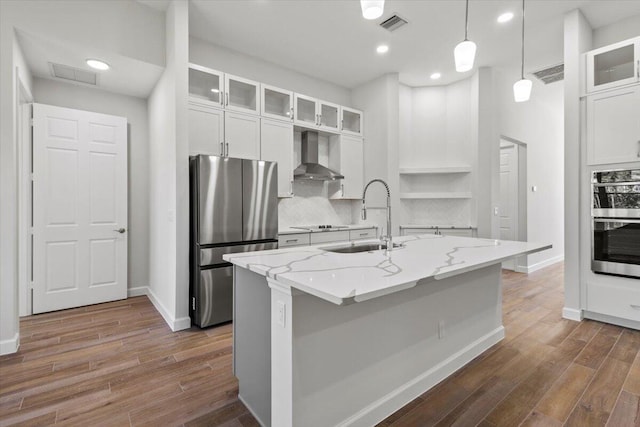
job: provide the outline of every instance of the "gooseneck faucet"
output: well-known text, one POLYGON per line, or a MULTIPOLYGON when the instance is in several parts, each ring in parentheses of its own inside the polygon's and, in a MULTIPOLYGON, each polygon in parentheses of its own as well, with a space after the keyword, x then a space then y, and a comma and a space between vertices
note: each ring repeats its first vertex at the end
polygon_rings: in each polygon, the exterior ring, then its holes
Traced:
POLYGON ((391 201, 390 190, 388 184, 384 180, 380 179, 373 179, 366 184, 363 191, 362 202, 361 216, 363 220, 366 220, 367 216, 366 199, 366 195, 368 187, 375 182, 381 183, 385 187, 387 194, 387 204, 386 208, 387 214, 387 235, 382 239, 386 241, 387 247, 387 252, 393 248, 392 240, 391 225, 391 201))

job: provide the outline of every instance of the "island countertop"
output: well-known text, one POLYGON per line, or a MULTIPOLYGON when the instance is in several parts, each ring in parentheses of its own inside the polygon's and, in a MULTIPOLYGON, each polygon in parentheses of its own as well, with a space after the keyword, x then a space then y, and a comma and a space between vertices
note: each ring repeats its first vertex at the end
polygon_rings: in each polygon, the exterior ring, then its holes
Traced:
POLYGON ((345 305, 364 301, 416 286, 419 281, 427 279, 438 280, 499 263, 513 257, 530 254, 551 248, 551 244, 547 244, 434 235, 414 235, 394 238, 394 243, 402 243, 403 247, 394 249, 387 254, 384 250, 355 253, 335 253, 321 249, 336 246, 336 243, 247 253, 229 254, 222 256, 226 261, 291 287, 338 305, 345 305))

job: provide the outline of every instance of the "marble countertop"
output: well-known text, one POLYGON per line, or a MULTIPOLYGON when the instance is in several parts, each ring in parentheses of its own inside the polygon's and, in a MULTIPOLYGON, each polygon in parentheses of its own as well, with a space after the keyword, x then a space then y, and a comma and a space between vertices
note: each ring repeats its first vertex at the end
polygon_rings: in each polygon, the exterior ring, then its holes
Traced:
POLYGON ((366 229, 371 229, 377 227, 373 225, 346 225, 341 228, 335 228, 320 230, 307 230, 296 228, 287 227, 278 229, 278 235, 297 234, 315 233, 330 232, 344 231, 366 229))
POLYGON ((394 237, 394 243, 403 243, 404 247, 395 249, 387 255, 384 250, 349 254, 328 252, 321 249, 336 246, 334 243, 257 252, 224 255, 223 259, 236 265, 338 305, 352 304, 413 287, 422 279, 442 279, 498 263, 513 257, 537 252, 551 248, 551 244, 546 244, 433 235, 394 237))

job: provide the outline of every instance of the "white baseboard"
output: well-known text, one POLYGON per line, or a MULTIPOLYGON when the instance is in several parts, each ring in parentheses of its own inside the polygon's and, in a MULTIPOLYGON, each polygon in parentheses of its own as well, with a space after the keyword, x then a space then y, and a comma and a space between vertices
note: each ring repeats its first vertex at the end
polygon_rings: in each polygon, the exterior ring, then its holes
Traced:
POLYGON ((12 354, 17 352, 19 347, 19 332, 17 332, 12 339, 4 340, 0 341, 0 355, 12 354))
POLYGON ((127 296, 129 297, 146 296, 148 295, 149 287, 147 286, 137 286, 139 287, 134 287, 128 288, 127 292, 127 296))
POLYGON ((582 320, 583 316, 582 311, 576 309, 564 307, 562 311, 562 317, 569 320, 580 321, 582 320))
POLYGON ((191 325, 191 321, 190 317, 174 318, 170 313, 164 306, 156 296, 151 288, 147 286, 147 296, 154 306, 164 319, 171 329, 171 330, 175 332, 180 330, 189 329, 191 325))
POLYGON ((540 262, 532 265, 526 266, 517 266, 516 269, 517 272, 526 273, 528 274, 549 266, 559 262, 564 262, 564 255, 562 254, 557 256, 556 256, 540 262))
POLYGON ((584 318, 592 319, 598 321, 617 325, 637 330, 640 330, 640 322, 628 319, 625 319, 613 316, 597 313, 586 310, 584 312, 584 318))
MULTIPOLYGON (((238 392, 238 398, 245 406, 248 410, 261 426, 267 426, 268 424, 264 423, 255 413, 252 409, 250 405, 246 403, 245 399, 241 396, 240 392, 238 392)), ((269 419, 269 424, 270 424, 271 419, 270 421, 269 419)))
POLYGON ((448 377, 485 351, 502 340, 505 335, 504 327, 500 326, 449 357, 437 365, 374 402, 338 424, 340 426, 355 426, 353 427, 375 425, 448 377))

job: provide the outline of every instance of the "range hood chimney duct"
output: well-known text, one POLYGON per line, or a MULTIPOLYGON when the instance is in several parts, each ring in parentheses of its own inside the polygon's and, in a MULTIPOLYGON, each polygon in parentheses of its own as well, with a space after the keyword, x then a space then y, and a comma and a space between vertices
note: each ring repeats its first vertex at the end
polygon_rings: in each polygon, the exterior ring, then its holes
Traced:
POLYGON ((344 176, 318 163, 318 142, 319 136, 318 132, 312 131, 305 131, 301 133, 301 164, 294 170, 294 178, 300 180, 328 181, 333 180, 343 179, 344 176))

